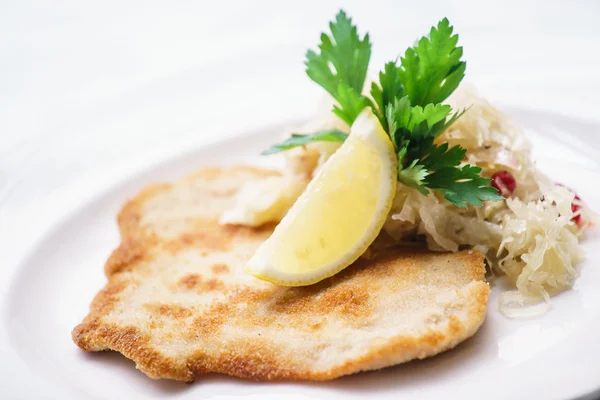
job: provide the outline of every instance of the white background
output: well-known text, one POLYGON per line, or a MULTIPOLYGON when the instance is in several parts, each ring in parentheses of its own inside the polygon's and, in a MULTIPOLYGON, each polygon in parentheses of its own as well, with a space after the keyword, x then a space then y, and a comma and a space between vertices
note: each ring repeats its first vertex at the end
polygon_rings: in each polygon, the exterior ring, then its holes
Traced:
MULTIPOLYGON (((489 97, 499 102, 555 111, 600 120, 598 110, 600 86, 600 1, 505 0, 496 2, 482 1, 295 1, 101 1, 3 1, 0 7, 0 171, 5 181, 19 172, 34 150, 36 157, 44 157, 50 151, 68 150, 60 153, 60 164, 71 172, 79 172, 97 158, 124 156, 134 147, 137 151, 173 140, 175 135, 192 133, 196 127, 173 120, 158 129, 146 126, 144 131, 105 130, 83 138, 77 127, 88 122, 113 104, 135 100, 133 93, 143 92, 144 97, 153 96, 156 85, 183 74, 192 79, 207 67, 227 64, 241 77, 257 63, 269 64, 270 59, 284 59, 296 68, 279 82, 263 82, 282 103, 295 94, 286 91, 284 83, 290 79, 312 83, 302 74, 304 49, 316 46, 319 33, 341 5, 353 16, 363 32, 369 29, 374 45, 373 68, 396 56, 441 17, 448 16, 460 34, 468 63, 467 78, 489 97), (39 149, 41 145, 53 144, 51 149, 39 149), (103 146, 89 145, 102 141, 103 146)), ((241 92, 220 107, 243 108, 257 94, 241 92)))
MULTIPOLYGON (((254 128, 268 121, 280 121, 310 112, 322 92, 304 76, 302 61, 306 48, 316 46, 319 34, 341 6, 354 18, 361 32, 370 31, 374 49, 371 66, 375 69, 402 51, 441 18, 448 17, 459 34, 468 63, 467 79, 494 102, 543 110, 599 121, 600 63, 600 1, 441 1, 263 1, 11 1, 0 1, 0 240, 2 247, 0 298, 5 294, 15 263, 33 241, 45 218, 69 199, 68 185, 96 175, 91 172, 113 167, 174 144, 191 142, 195 145, 229 133, 220 127, 233 125, 254 128)), ((28 373, 21 364, 7 369, 0 364, 0 395, 5 377, 28 373)))

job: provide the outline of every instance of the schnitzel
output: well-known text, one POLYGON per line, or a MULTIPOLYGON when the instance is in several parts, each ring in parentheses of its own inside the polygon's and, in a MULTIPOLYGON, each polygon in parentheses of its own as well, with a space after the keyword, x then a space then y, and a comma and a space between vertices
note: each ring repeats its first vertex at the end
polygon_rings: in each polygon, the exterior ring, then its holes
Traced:
POLYGON ((433 355, 452 348, 475 333, 484 320, 489 292, 482 255, 474 251, 451 253, 434 253, 424 250, 395 248, 384 250, 371 259, 361 259, 337 275, 308 287, 282 287, 259 280, 242 270, 256 248, 272 233, 273 225, 256 228, 241 226, 223 226, 218 223, 220 215, 234 204, 236 194, 245 183, 264 179, 279 173, 246 167, 207 168, 179 182, 149 187, 125 205, 118 218, 122 242, 104 265, 108 283, 94 298, 89 313, 72 334, 74 342, 85 351, 114 350, 133 360, 148 377, 191 381, 205 373, 214 372, 258 380, 326 380, 361 371, 377 369, 433 355))
POLYGON ((475 333, 484 319, 489 289, 484 280, 483 257, 477 252, 433 253, 422 250, 388 249, 370 260, 361 260, 341 273, 312 286, 293 288, 277 286, 254 278, 243 271, 244 264, 272 231, 272 226, 257 228, 218 225, 219 215, 232 205, 237 191, 245 182, 262 179, 277 173, 250 168, 206 169, 176 184, 151 186, 126 204, 118 218, 122 241, 104 266, 109 283, 95 297, 88 316, 73 331, 74 342, 86 351, 115 350, 136 362, 138 368, 150 377, 191 381, 200 374, 214 372, 261 380, 326 380, 364 370, 376 369, 435 354, 453 347, 475 333))

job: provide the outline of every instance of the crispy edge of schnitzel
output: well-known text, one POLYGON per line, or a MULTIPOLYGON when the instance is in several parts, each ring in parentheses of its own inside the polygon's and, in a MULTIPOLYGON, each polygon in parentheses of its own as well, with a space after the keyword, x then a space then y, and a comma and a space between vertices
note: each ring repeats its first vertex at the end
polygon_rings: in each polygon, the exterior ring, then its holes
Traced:
MULTIPOLYGON (((361 358, 353 359, 326 372, 318 372, 286 366, 282 360, 262 354, 260 359, 245 358, 233 359, 226 355, 216 360, 207 360, 191 357, 184 362, 165 356, 153 348, 150 342, 150 335, 142 333, 137 327, 103 323, 102 318, 111 312, 119 300, 119 295, 131 282, 120 272, 134 268, 137 264, 151 259, 158 245, 175 245, 140 227, 142 203, 157 192, 170 189, 171 184, 161 184, 148 187, 124 206, 118 217, 122 243, 113 251, 104 268, 109 283, 95 296, 90 307, 90 311, 81 324, 74 328, 72 335, 74 342, 85 351, 114 350, 135 361, 136 367, 153 379, 165 378, 189 382, 199 375, 208 372, 217 372, 255 380, 328 380, 360 371, 377 369, 415 359, 422 359, 450 349, 476 333, 484 319, 490 290, 484 279, 485 268, 482 255, 477 252, 463 251, 454 255, 465 268, 473 282, 469 285, 466 324, 453 316, 449 316, 449 322, 445 329, 438 329, 417 337, 409 336, 397 336, 373 348, 361 358)), ((245 227, 222 227, 215 219, 214 226, 206 228, 218 230, 224 241, 245 233, 252 234, 256 229, 245 227)), ((222 168, 208 168, 187 178, 192 179, 199 176, 209 179, 222 173, 222 168)), ((279 175, 277 172, 244 167, 234 167, 227 171, 252 171, 265 176, 279 175)), ((421 251, 417 250, 412 256, 418 256, 421 251)))

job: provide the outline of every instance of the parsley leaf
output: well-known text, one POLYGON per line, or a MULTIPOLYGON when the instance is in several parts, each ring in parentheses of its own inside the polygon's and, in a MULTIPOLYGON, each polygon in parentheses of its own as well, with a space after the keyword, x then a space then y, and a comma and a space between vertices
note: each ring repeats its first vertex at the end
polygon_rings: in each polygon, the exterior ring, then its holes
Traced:
POLYGON ((339 104, 334 106, 333 112, 345 122, 349 125, 352 125, 362 110, 366 107, 370 105, 370 101, 365 97, 359 94, 350 87, 346 83, 342 82, 338 86, 336 93, 336 98, 339 104))
POLYGON ((335 21, 330 23, 331 37, 325 33, 321 34, 320 54, 310 50, 306 53, 306 73, 313 81, 321 86, 331 94, 338 102, 338 85, 343 82, 358 94, 360 94, 364 85, 371 53, 371 46, 368 33, 361 39, 357 32, 357 28, 342 9, 336 16, 335 21))
MULTIPOLYGON (((375 102, 379 110, 381 117, 383 117, 383 113, 387 105, 393 103, 395 99, 399 99, 404 97, 405 91, 403 83, 400 80, 399 73, 399 69, 395 62, 388 62, 385 66, 383 71, 379 73, 379 84, 373 82, 371 88, 371 95, 375 102)), ((380 117, 383 126, 385 126, 384 121, 380 117)))
MULTIPOLYGON (((388 130, 393 142, 397 148, 401 148, 404 141, 411 141, 413 145, 424 143, 424 139, 434 138, 440 135, 456 118, 452 118, 446 122, 446 119, 452 110, 450 106, 439 104, 429 104, 425 107, 417 106, 411 106, 411 101, 407 95, 400 99, 395 99, 393 104, 389 104, 386 113, 388 130)), ((432 140, 427 142, 429 147, 433 144, 432 140)))
POLYGON ((427 176, 427 187, 436 190, 443 194, 446 199, 460 208, 465 208, 469 204, 476 206, 480 206, 484 200, 498 201, 504 199, 495 188, 490 186, 491 179, 484 178, 480 177, 481 167, 466 165, 461 168, 451 167, 445 167, 427 176))
POLYGON ((481 168, 468 165, 458 168, 464 158, 466 150, 459 146, 449 147, 448 142, 438 145, 434 143, 434 139, 439 135, 463 113, 457 113, 448 119, 452 111, 450 106, 439 104, 429 104, 425 107, 417 106, 411 106, 410 98, 406 96, 401 99, 396 99, 393 105, 388 105, 386 116, 391 137, 395 146, 401 149, 398 153, 399 164, 398 171, 398 180, 404 184, 426 194, 432 189, 441 193, 446 199, 459 207, 466 207, 467 204, 480 205, 482 200, 498 200, 503 199, 493 187, 489 186, 490 180, 480 177, 481 168))
POLYGON ((465 75, 466 63, 460 60, 463 53, 462 47, 457 47, 458 35, 452 35, 453 28, 445 17, 437 26, 432 28, 428 37, 421 38, 414 47, 409 48, 401 59, 400 78, 405 87, 406 93, 410 98, 412 103, 419 105, 443 102, 457 87, 465 75))
MULTIPOLYGON (((365 81, 371 53, 371 46, 368 33, 361 39, 358 34, 357 28, 342 9, 336 16, 335 21, 330 23, 331 36, 325 33, 321 33, 320 53, 310 50, 306 54, 306 72, 309 77, 331 94, 337 102, 333 109, 333 113, 351 126, 364 107, 374 107, 371 100, 361 94, 365 81)), ((331 131, 325 131, 329 133, 323 136, 323 131, 310 135, 294 135, 282 143, 273 146, 262 153, 264 155, 272 154, 315 141, 343 141, 347 135, 337 130, 335 135, 330 135, 331 131)))
POLYGON ((418 190, 424 194, 428 194, 429 192, 426 188, 426 182, 425 180, 429 173, 424 165, 418 164, 416 163, 420 160, 414 160, 410 165, 404 168, 399 167, 398 176, 398 180, 404 184, 410 187, 414 188, 418 190))
POLYGON ((272 146, 268 149, 262 152, 261 155, 268 155, 288 150, 292 148, 305 145, 311 142, 317 141, 340 142, 344 142, 348 135, 345 133, 338 130, 325 130, 327 131, 322 131, 311 134, 292 134, 290 138, 278 144, 272 146))
MULTIPOLYGON (((368 33, 361 38, 351 20, 344 11, 340 11, 329 25, 331 34, 322 33, 318 53, 309 49, 306 55, 306 71, 309 77, 332 95, 337 102, 332 112, 351 126, 364 107, 370 107, 388 133, 397 153, 398 161, 398 181, 427 195, 430 189, 439 192, 449 201, 460 207, 465 207, 469 204, 479 206, 483 200, 502 200, 497 190, 489 186, 490 180, 480 176, 481 168, 469 165, 460 166, 465 157, 466 150, 459 146, 449 147, 448 143, 439 144, 434 141, 467 110, 453 113, 450 106, 441 104, 459 85, 465 75, 466 63, 461 60, 463 53, 462 47, 457 46, 458 38, 448 20, 444 19, 431 29, 428 36, 423 37, 398 60, 387 63, 379 74, 379 82, 371 85, 370 93, 372 100, 362 94, 371 52, 371 45, 368 33)), ((263 154, 271 154, 318 140, 343 141, 348 135, 339 131, 326 131, 308 135, 293 135, 287 140, 266 150, 263 154)))
POLYGON ((459 146, 454 146, 450 148, 447 142, 440 145, 432 144, 427 154, 421 158, 420 161, 427 169, 436 171, 445 167, 450 167, 458 166, 464 158, 467 150, 459 146))

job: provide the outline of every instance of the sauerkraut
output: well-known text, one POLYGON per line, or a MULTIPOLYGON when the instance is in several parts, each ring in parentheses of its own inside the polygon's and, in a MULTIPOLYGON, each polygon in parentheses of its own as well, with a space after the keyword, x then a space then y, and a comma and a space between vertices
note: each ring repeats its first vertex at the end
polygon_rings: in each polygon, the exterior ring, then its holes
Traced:
POLYGON ((484 253, 492 274, 504 274, 517 289, 504 293, 500 298, 500 310, 509 317, 535 315, 548 309, 551 296, 571 287, 577 275, 574 265, 584 259, 578 240, 591 220, 590 212, 571 190, 553 182, 537 170, 531 158, 530 146, 521 130, 511 124, 508 118, 475 93, 471 87, 462 87, 448 100, 455 110, 470 107, 463 116, 437 139, 441 142, 449 142, 451 146, 458 144, 467 149, 466 163, 481 167, 483 176, 491 177, 499 171, 508 171, 516 181, 516 189, 503 202, 487 202, 481 207, 458 208, 439 196, 432 194, 425 196, 414 190, 400 185, 395 201, 384 230, 398 241, 407 235, 423 235, 430 249, 437 251, 455 251, 463 247, 471 247, 484 253), (543 301, 547 307, 525 308, 543 301))

